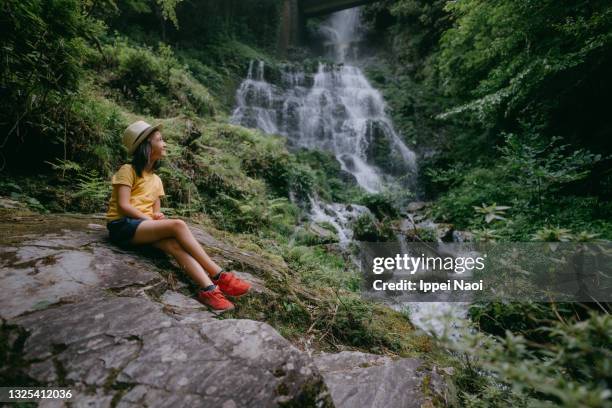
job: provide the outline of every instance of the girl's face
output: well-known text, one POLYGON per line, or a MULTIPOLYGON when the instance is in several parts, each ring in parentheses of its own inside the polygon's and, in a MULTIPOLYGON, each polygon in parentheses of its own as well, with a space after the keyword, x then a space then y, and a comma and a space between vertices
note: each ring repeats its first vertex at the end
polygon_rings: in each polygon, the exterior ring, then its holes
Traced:
POLYGON ((151 146, 151 150, 150 159, 152 161, 159 160, 166 156, 166 144, 163 140, 161 133, 159 131, 155 131, 150 137, 150 141, 149 142, 151 146))

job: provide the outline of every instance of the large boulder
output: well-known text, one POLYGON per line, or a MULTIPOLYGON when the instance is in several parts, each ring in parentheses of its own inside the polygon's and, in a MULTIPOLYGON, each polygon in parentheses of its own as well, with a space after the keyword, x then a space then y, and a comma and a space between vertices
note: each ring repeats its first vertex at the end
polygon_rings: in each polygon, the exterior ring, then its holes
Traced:
POLYGON ((88 301, 53 308, 19 317, 10 323, 25 330, 28 335, 22 350, 24 361, 31 362, 24 370, 28 377, 42 384, 65 384, 78 393, 76 403, 80 398, 109 397, 121 406, 133 404, 140 406, 228 406, 276 406, 288 402, 325 405, 327 396, 326 388, 309 358, 290 344, 266 323, 247 320, 217 320, 204 311, 198 321, 182 322, 163 311, 163 307, 145 298, 119 297, 92 298, 88 301))
MULTIPOLYGON (((432 399, 424 393, 424 383, 433 384, 435 379, 418 359, 405 359, 394 361, 389 358, 356 352, 320 355, 315 359, 296 348, 267 323, 243 319, 223 319, 207 310, 191 296, 187 279, 177 282, 173 276, 182 272, 162 254, 121 249, 108 242, 103 219, 90 216, 62 215, 44 215, 8 212, 0 217, 0 347, 3 357, 0 363, 0 380, 4 385, 65 387, 72 390, 71 406, 106 407, 189 407, 194 406, 229 407, 333 407, 417 406, 416 402, 426 403, 432 399)), ((235 267, 244 271, 240 276, 251 281, 255 288, 247 298, 278 296, 266 284, 282 285, 288 276, 287 266, 280 260, 233 246, 192 225, 194 234, 214 260, 227 268, 235 267)), ((39 406, 63 406, 66 401, 43 400, 39 406)))
POLYGON ((426 368, 422 360, 415 358, 405 358, 394 360, 388 357, 366 353, 347 351, 333 354, 323 353, 315 356, 315 362, 323 376, 332 396, 334 404, 338 408, 364 407, 373 408, 412 408, 433 407, 434 403, 445 405, 448 400, 448 392, 444 384, 442 377, 435 372, 426 368))
MULTIPOLYGON (((103 220, 76 216, 47 216, 30 215, 10 218, 10 223, 0 222, 0 279, 1 345, 8 354, 0 370, 4 385, 24 385, 61 386, 72 389, 74 396, 70 401, 74 406, 169 406, 260 407, 289 406, 333 406, 328 391, 311 358, 293 346, 266 323, 241 319, 220 320, 191 297, 169 289, 166 277, 173 266, 166 259, 116 248, 107 241, 103 220)), ((283 266, 255 254, 218 241, 202 230, 194 229, 198 238, 214 258, 229 266, 245 265, 254 273, 272 278, 283 273, 283 266)), ((40 406, 63 405, 58 401, 46 400, 40 406)), ((267 289, 263 287, 250 296, 256 296, 267 289)), ((262 279, 249 275, 253 281, 263 283, 262 279)))

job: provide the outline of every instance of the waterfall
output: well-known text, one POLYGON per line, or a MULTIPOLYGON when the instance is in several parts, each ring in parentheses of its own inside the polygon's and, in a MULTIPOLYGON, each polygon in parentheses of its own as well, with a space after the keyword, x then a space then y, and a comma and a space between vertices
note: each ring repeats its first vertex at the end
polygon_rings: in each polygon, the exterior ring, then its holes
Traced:
POLYGON ((237 106, 231 118, 232 123, 287 137, 289 147, 323 150, 332 152, 344 170, 352 175, 357 183, 365 190, 372 193, 381 191, 385 186, 394 185, 398 176, 416 173, 415 154, 402 142, 386 112, 386 107, 380 92, 373 88, 357 66, 344 64, 349 61, 357 61, 362 32, 358 9, 350 9, 333 14, 320 28, 328 55, 337 63, 331 64, 319 63, 316 72, 308 72, 290 65, 281 66, 280 80, 273 84, 265 79, 265 67, 263 61, 251 62, 247 76, 237 91, 237 106), (376 148, 381 145, 388 147, 388 154, 378 155, 376 148), (395 175, 385 171, 390 162, 394 163, 395 175))
POLYGON ((337 62, 344 63, 348 61, 357 61, 359 58, 359 45, 363 38, 364 29, 360 17, 360 8, 354 8, 332 14, 320 27, 319 29, 324 39, 324 47, 327 53, 327 56, 337 62))
POLYGON ((256 62, 251 60, 248 71, 247 77, 241 84, 237 92, 237 107, 233 114, 231 122, 237 124, 247 127, 259 129, 268 134, 278 133, 276 113, 272 107, 275 90, 273 86, 264 80, 264 61, 256 62))
POLYGON ((345 248, 353 237, 353 232, 351 228, 352 223, 359 217, 363 215, 371 215, 370 210, 365 206, 354 204, 347 205, 338 203, 324 203, 317 198, 310 196, 311 213, 310 218, 316 222, 328 222, 336 229, 338 236, 340 246, 345 248))
MULTIPOLYGON (((289 148, 303 148, 331 151, 344 171, 350 173, 359 186, 371 193, 380 192, 387 188, 395 189, 413 187, 417 167, 415 153, 404 144, 386 112, 386 105, 380 92, 372 87, 359 67, 360 47, 365 32, 360 19, 360 9, 355 8, 332 14, 319 28, 319 35, 322 39, 325 57, 335 63, 319 62, 316 69, 309 71, 303 67, 287 64, 280 67, 280 72, 267 71, 263 61, 251 61, 247 75, 237 91, 237 104, 231 119, 232 123, 261 130, 266 133, 286 136, 289 148), (385 154, 378 153, 380 145, 388 147, 385 154)), ((438 334, 464 323, 468 305, 445 302, 426 303, 418 302, 401 302, 390 306, 400 310, 408 309, 413 323, 424 330, 438 334)), ((352 222, 358 217, 370 213, 366 207, 348 204, 322 202, 316 197, 310 197, 310 221, 329 223, 336 229, 341 247, 345 249, 353 237, 352 222)), ((410 252, 402 235, 397 236, 403 254, 410 252)))

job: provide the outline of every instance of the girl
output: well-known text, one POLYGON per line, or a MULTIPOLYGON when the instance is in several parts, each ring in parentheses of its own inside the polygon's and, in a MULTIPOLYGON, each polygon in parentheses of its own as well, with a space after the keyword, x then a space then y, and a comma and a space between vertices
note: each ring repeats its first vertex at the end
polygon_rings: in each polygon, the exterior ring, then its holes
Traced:
POLYGON ((225 271, 211 259, 195 239, 185 222, 179 219, 167 219, 160 211, 160 197, 165 195, 161 180, 154 172, 159 166, 161 159, 166 156, 165 143, 160 132, 162 125, 152 126, 143 121, 138 121, 128 126, 123 135, 123 142, 132 158, 132 163, 123 165, 112 178, 113 189, 107 215, 110 240, 121 245, 130 244, 137 245, 150 244, 173 256, 179 264, 201 288, 198 294, 198 300, 216 310, 226 310, 233 309, 233 304, 223 295, 240 296, 248 292, 250 284, 236 277, 233 273, 225 271))

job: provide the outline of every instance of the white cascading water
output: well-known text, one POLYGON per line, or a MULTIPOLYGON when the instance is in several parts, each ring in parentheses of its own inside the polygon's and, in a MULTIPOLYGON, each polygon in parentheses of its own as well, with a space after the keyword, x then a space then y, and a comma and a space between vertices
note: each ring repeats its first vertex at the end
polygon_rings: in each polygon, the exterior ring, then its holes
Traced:
POLYGON ((353 238, 353 232, 351 228, 352 223, 359 217, 365 214, 371 214, 370 210, 365 206, 353 204, 348 205, 339 203, 325 203, 315 198, 310 197, 310 203, 311 209, 310 218, 314 221, 320 223, 329 223, 337 230, 340 246, 345 247, 353 238))
POLYGON ((329 57, 336 61, 341 63, 350 62, 356 62, 359 58, 359 45, 363 38, 364 31, 360 15, 360 10, 355 8, 332 14, 320 27, 319 30, 325 39, 324 44, 325 50, 329 57))
MULTIPOLYGON (((262 60, 250 62, 247 77, 237 90, 237 106, 231 118, 232 123, 261 130, 266 133, 286 136, 290 148, 303 148, 331 151, 340 163, 343 170, 351 174, 359 185, 368 192, 379 192, 389 186, 403 188, 397 182, 397 174, 391 175, 384 172, 371 153, 370 148, 377 138, 385 138, 391 153, 385 160, 395 161, 405 173, 411 175, 416 173, 415 154, 402 142, 385 111, 386 107, 380 92, 373 88, 358 67, 360 46, 364 32, 360 18, 360 9, 356 8, 332 14, 319 28, 327 58, 334 60, 334 64, 319 63, 315 72, 309 72, 288 64, 283 67, 278 78, 272 83, 265 79, 265 66, 262 60)), ((410 309, 411 319, 418 327, 438 335, 464 320, 466 305, 443 302, 428 303, 408 302, 392 305, 397 310, 410 309)), ((359 216, 370 212, 366 207, 361 206, 322 202, 316 197, 310 197, 310 219, 315 222, 328 222, 337 230, 341 246, 345 247, 352 239, 351 223, 359 216)), ((404 252, 409 252, 401 235, 398 239, 404 252)))
POLYGON ((358 58, 358 45, 362 30, 359 17, 359 9, 349 9, 332 15, 320 30, 330 57, 335 60, 335 64, 319 63, 316 73, 308 74, 291 66, 286 66, 282 69, 280 81, 276 84, 268 83, 264 77, 264 62, 251 62, 247 78, 237 91, 237 106, 232 116, 232 123, 259 129, 266 133, 274 133, 286 136, 290 147, 331 151, 339 162, 343 170, 353 175, 357 183, 368 192, 380 192, 386 184, 394 183, 394 177, 383 172, 376 163, 370 150, 376 138, 384 138, 393 156, 384 160, 395 160, 409 173, 414 173, 416 169, 415 153, 407 148, 396 132, 385 110, 385 103, 380 93, 371 86, 359 68, 345 63, 358 58))

